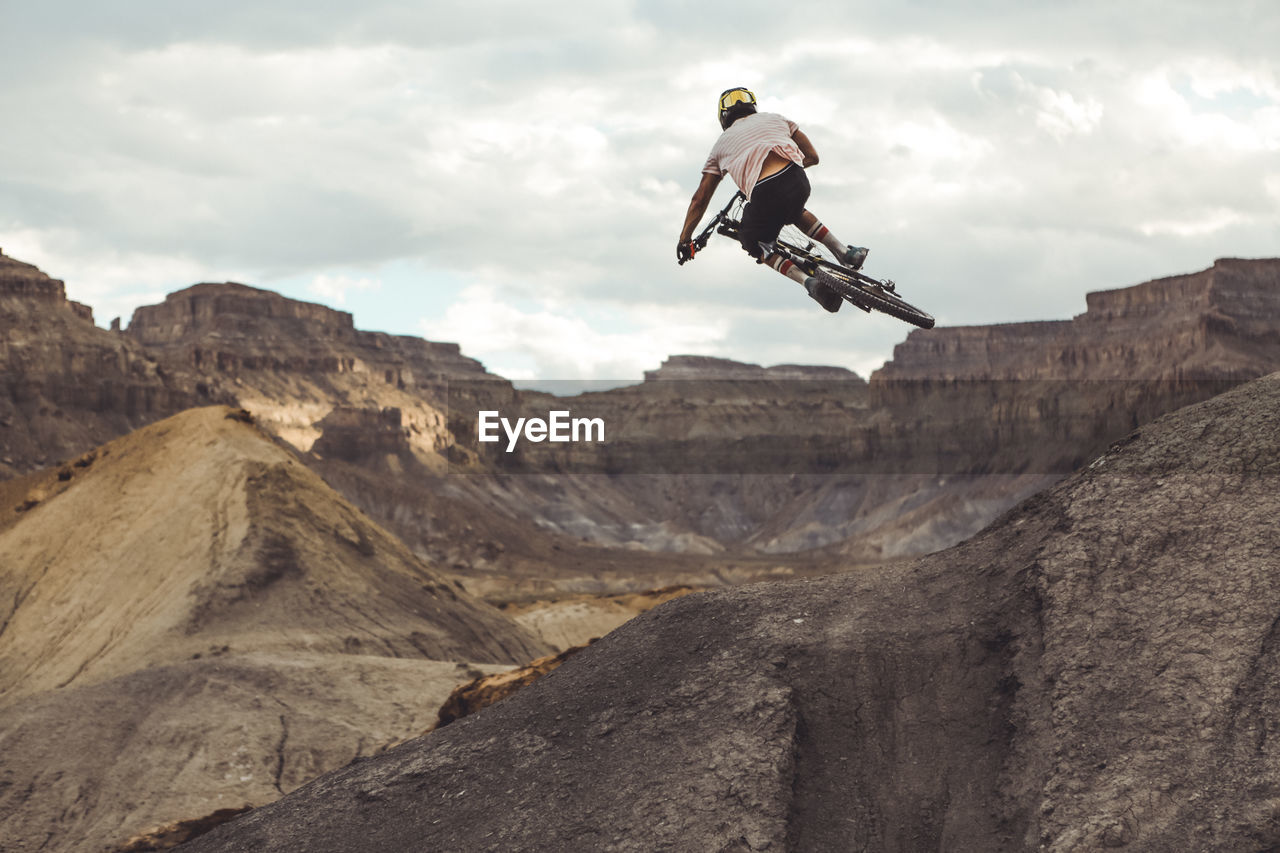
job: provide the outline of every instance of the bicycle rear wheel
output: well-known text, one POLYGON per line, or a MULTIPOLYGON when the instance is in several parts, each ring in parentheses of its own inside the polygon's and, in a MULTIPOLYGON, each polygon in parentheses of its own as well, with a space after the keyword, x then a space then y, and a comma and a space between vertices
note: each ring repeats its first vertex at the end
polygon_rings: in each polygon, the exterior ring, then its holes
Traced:
POLYGON ((936 320, 928 313, 908 303, 870 278, 854 274, 839 267, 821 265, 815 274, 844 298, 857 306, 879 311, 923 329, 932 329, 936 320))

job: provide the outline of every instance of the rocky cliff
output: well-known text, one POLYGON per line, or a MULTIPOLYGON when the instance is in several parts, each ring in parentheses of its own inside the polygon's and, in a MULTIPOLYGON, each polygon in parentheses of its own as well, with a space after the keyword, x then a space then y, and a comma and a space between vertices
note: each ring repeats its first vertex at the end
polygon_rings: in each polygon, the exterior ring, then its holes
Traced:
MULTIPOLYGON (((461 355, 456 345, 354 329, 351 315, 237 283, 197 285, 170 295, 162 304, 136 310, 126 333, 167 369, 195 371, 209 388, 251 411, 259 423, 300 452, 303 460, 359 506, 402 538, 413 551, 465 577, 474 588, 491 591, 487 578, 571 578, 592 583, 604 576, 624 575, 623 588, 649 588, 631 567, 618 572, 615 559, 605 554, 579 555, 580 539, 565 540, 541 528, 526 508, 548 489, 511 489, 484 479, 450 476, 476 461, 456 447, 457 424, 449 421, 457 412, 506 407, 519 396, 509 382, 487 373, 477 361, 461 355)), ((568 486, 582 506, 597 507, 621 504, 598 489, 568 486)), ((633 566, 634 557, 623 554, 620 561, 633 566)), ((631 510, 627 520, 639 520, 640 514, 631 510)))
MULTIPOLYGON (((846 371, 789 365, 768 368, 709 357, 675 355, 636 386, 548 401, 524 394, 516 414, 545 418, 551 405, 604 419, 611 430, 606 444, 571 448, 526 444, 515 452, 476 445, 474 424, 467 420, 454 436, 502 471, 557 474, 560 485, 586 472, 607 474, 625 487, 641 518, 684 528, 690 534, 738 551, 787 552, 839 543, 847 556, 864 562, 943 548, 975 532, 1016 501, 1087 462, 1118 437, 1166 412, 1210 397, 1280 366, 1280 260, 1223 260, 1203 272, 1088 294, 1086 311, 1071 320, 913 331, 868 383, 846 371)), ((611 536, 617 528, 576 508, 582 502, 551 492, 522 506, 544 526, 611 536)))
POLYGON ((1280 260, 1222 259, 1209 270, 1087 295, 1087 311, 1069 321, 937 329, 913 333, 895 349, 894 358, 870 378, 869 406, 889 414, 888 425, 876 431, 875 443, 888 455, 934 461, 940 473, 1037 472, 1060 474, 1073 470, 1121 434, 1165 412, 1207 398, 1244 381, 1280 368, 1280 260))
POLYGON ((213 388, 253 411, 261 422, 301 451, 309 451, 329 425, 335 429, 325 446, 347 457, 359 453, 361 448, 340 449, 341 443, 355 437, 349 426, 358 411, 380 430, 385 428, 390 409, 399 412, 400 448, 429 469, 442 470, 445 461, 438 453, 449 444, 444 414, 448 383, 453 379, 489 378, 494 385, 510 385, 488 375, 477 361, 461 355, 457 345, 428 342, 417 338, 356 330, 350 314, 235 283, 205 284, 170 294, 162 304, 137 309, 125 332, 168 368, 199 372, 213 388))
POLYGON ((63 281, 51 278, 33 266, 0 254, 0 478, 28 471, 81 453, 102 441, 188 407, 211 401, 211 395, 192 378, 164 371, 142 347, 117 334, 95 327, 90 309, 66 298, 63 281))
POLYGON ((632 621, 508 700, 375 758, 345 767, 190 844, 191 852, 418 850, 1035 850, 1262 850, 1280 845, 1274 793, 1280 750, 1268 733, 1280 712, 1275 631, 1280 618, 1276 478, 1280 470, 1280 374, 1163 418, 1118 443, 1089 467, 1020 507, 962 546, 928 557, 815 581, 762 585, 680 598, 632 621))
POLYGON ((913 331, 895 348, 893 358, 871 377, 873 386, 902 381, 988 380, 1106 380, 1251 379, 1269 372, 1268 366, 1280 363, 1280 259, 1219 259, 1209 270, 1164 278, 1125 288, 1087 293, 1085 312, 1069 321, 1003 324, 913 331))
POLYGON ((856 383, 865 382, 854 373, 844 368, 830 366, 785 364, 766 367, 720 358, 690 355, 673 355, 665 360, 658 369, 644 372, 644 380, 648 382, 670 380, 756 380, 765 379, 784 380, 797 379, 820 380, 848 380, 856 383))
MULTIPOLYGON (((234 283, 197 285, 137 311, 125 336, 106 333, 57 305, 56 284, 22 264, 27 310, 73 322, 126 353, 137 382, 124 397, 124 408, 158 412, 185 398, 226 400, 246 408, 419 553, 466 570, 540 572, 563 560, 566 542, 745 557, 839 545, 849 559, 868 562, 945 547, 973 533, 1005 507, 1084 462, 1136 425, 1280 365, 1280 343, 1270 325, 1280 290, 1280 260, 1223 260, 1203 272, 1088 295, 1086 313, 1067 321, 914 331, 869 383, 843 369, 799 365, 759 366, 700 356, 673 356, 636 386, 566 397, 518 391, 449 345, 356 330, 349 314, 234 283), (545 416, 552 407, 605 421, 609 439, 592 447, 526 443, 516 454, 476 441, 479 410, 545 416), (456 537, 453 517, 488 531, 456 537)), ((118 433, 94 417, 62 418, 85 434, 59 444, 73 452, 118 433)), ((15 368, 25 383, 45 370, 30 359, 15 368)), ((38 405, 18 432, 38 435, 38 405)), ((15 464, 36 452, 12 442, 15 464)), ((613 558, 594 554, 581 562, 604 566, 613 558)), ((696 582, 693 577, 667 577, 663 583, 696 582)), ((98 377, 94 390, 115 388, 98 377)))
POLYGON ((267 370, 288 373, 317 374, 360 373, 389 386, 442 395, 446 379, 453 377, 475 378, 486 374, 479 362, 461 355, 458 345, 430 342, 418 338, 355 330, 351 314, 321 305, 290 299, 268 291, 231 282, 219 284, 199 284, 168 295, 162 304, 136 309, 126 334, 146 347, 213 373, 267 370))
MULTIPOLYGON (((1164 413, 1207 398, 1280 367, 1280 260, 1222 259, 1209 270, 1087 295, 1087 311, 1071 320, 912 331, 885 366, 873 374, 857 411, 849 410, 843 433, 805 415, 777 433, 777 442, 803 446, 814 465, 796 469, 803 474, 832 459, 842 460, 814 488, 776 511, 749 536, 755 547, 785 550, 840 540, 848 554, 868 557, 925 551, 955 542, 975 532, 1014 502, 1091 459, 1114 439, 1164 413), (838 453, 822 442, 836 438, 838 453)), ((703 364, 705 379, 717 377, 713 365, 703 364)), ((679 372, 688 379, 696 375, 689 365, 679 372)))

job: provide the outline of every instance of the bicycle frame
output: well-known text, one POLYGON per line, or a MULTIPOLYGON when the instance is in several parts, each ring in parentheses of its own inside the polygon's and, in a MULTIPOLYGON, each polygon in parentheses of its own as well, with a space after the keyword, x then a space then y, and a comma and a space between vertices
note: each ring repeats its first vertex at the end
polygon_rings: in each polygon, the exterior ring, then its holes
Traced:
MULTIPOLYGON (((771 244, 762 244, 765 250, 765 257, 772 253, 780 254, 810 275, 814 274, 819 267, 837 270, 846 275, 851 275, 865 282, 892 290, 893 282, 881 282, 831 261, 812 251, 816 244, 812 240, 804 248, 782 239, 777 239, 771 244)), ((738 216, 732 216, 730 211, 746 202, 746 196, 739 190, 734 195, 692 242, 697 251, 704 249, 713 233, 719 233, 737 241, 740 222, 740 210, 738 216)))
POLYGON ((738 203, 745 200, 745 196, 739 189, 725 206, 708 224, 704 230, 691 242, 699 251, 705 248, 711 236, 721 224, 736 226, 731 229, 727 227, 719 230, 719 232, 736 240, 738 220, 729 218, 729 211, 738 203))
MULTIPOLYGON (((770 243, 761 243, 765 258, 772 254, 777 254, 793 263, 808 276, 816 276, 847 301, 867 312, 875 310, 925 329, 934 327, 934 317, 905 301, 896 293, 896 285, 891 279, 879 280, 859 271, 830 260, 814 250, 816 243, 811 240, 803 247, 780 238, 770 243)), ((738 241, 741 214, 734 216, 735 208, 745 204, 745 195, 738 191, 712 219, 701 233, 691 241, 691 251, 688 258, 680 260, 681 264, 695 257, 697 252, 705 248, 713 233, 719 233, 738 241)))

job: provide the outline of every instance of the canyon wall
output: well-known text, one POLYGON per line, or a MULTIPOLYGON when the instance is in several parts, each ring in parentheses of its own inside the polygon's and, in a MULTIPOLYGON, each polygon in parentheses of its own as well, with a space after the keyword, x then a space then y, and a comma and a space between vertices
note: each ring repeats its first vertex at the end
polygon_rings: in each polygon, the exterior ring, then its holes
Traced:
POLYGON ((81 450, 193 400, 242 405, 420 553, 463 567, 544 566, 554 554, 544 537, 653 550, 763 554, 840 545, 846 558, 872 560, 944 547, 976 531, 1015 501, 1088 461, 1117 439, 1159 415, 1280 367, 1280 260, 1219 260, 1208 270, 1087 295, 1085 312, 1069 320, 913 330, 869 382, 842 368, 798 365, 762 366, 697 355, 674 355, 634 386, 562 397, 514 388, 452 345, 356 329, 350 314, 235 283, 196 285, 136 311, 124 335, 98 329, 64 295, 61 284, 29 266, 4 258, 5 360, 9 410, 26 400, 19 428, 0 426, 10 470, 25 470, 81 450), (588 444, 522 443, 515 452, 476 440, 478 411, 544 418, 554 408, 606 423, 607 440, 588 444), (484 546, 461 547, 444 506, 461 505, 461 516, 502 527, 484 546))
POLYGON ((355 330, 351 314, 320 305, 298 301, 268 291, 230 282, 199 284, 168 295, 162 304, 137 308, 126 333, 147 348, 184 360, 193 367, 218 372, 266 370, 310 374, 360 373, 375 381, 399 388, 442 393, 444 380, 454 376, 475 377, 486 373, 478 361, 461 355, 458 344, 429 342, 415 337, 355 330))
POLYGON ((0 477, 30 471, 85 451, 102 441, 192 406, 215 401, 196 377, 164 370, 142 346, 120 335, 94 326, 91 309, 66 298, 64 283, 29 265, 0 254, 0 477))
POLYGON ((1211 268, 1195 273, 1163 278, 1120 289, 1091 292, 1086 297, 1086 311, 1068 321, 1033 322, 914 330, 894 350, 893 358, 871 377, 873 388, 897 381, 978 380, 1103 380, 1252 379, 1267 372, 1266 366, 1280 361, 1280 259, 1218 259, 1211 268))
MULTIPOLYGON (((867 383, 847 372, 792 366, 770 368, 699 356, 673 356, 637 386, 550 400, 523 394, 517 415, 544 416, 552 405, 606 421, 610 440, 599 447, 525 443, 509 454, 503 444, 478 448, 471 423, 454 435, 499 469, 513 473, 602 474, 628 479, 629 495, 649 513, 731 546, 774 552, 841 543, 862 559, 937 549, 971 534, 1028 493, 1089 462, 1116 440, 1166 412, 1213 396, 1241 382, 1280 368, 1280 260, 1222 260, 1207 270, 1087 295, 1086 312, 1070 320, 914 330, 867 383)), ((544 525, 579 526, 550 493, 545 502, 527 505, 544 525)))

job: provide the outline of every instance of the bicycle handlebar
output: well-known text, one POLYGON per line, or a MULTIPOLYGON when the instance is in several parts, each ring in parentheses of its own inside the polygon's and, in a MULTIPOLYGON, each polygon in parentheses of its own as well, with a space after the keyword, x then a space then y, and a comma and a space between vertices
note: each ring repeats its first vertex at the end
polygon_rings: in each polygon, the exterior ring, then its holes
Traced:
MULTIPOLYGON (((713 218, 699 235, 690 241, 691 245, 690 261, 696 256, 696 252, 704 249, 717 226, 727 217, 730 210, 740 198, 745 198, 744 194, 739 190, 713 218)), ((681 260, 678 264, 682 265, 686 261, 681 260)))

